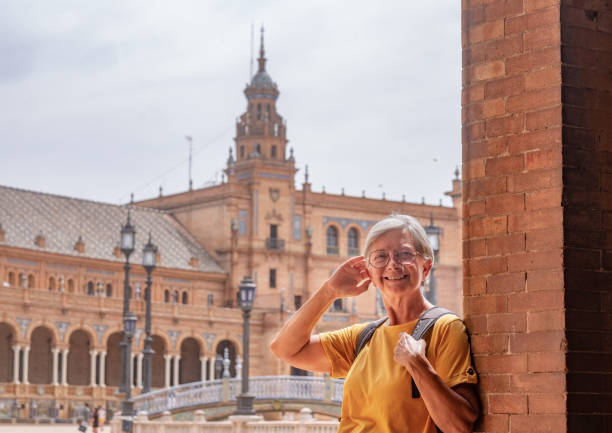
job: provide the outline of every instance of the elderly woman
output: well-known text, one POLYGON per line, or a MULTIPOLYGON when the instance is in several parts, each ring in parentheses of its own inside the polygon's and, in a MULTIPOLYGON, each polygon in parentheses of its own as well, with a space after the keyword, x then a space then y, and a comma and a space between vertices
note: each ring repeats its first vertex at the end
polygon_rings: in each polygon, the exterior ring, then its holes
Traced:
POLYGON ((401 433, 471 432, 479 413, 479 405, 474 385, 478 378, 471 364, 470 348, 465 328, 460 318, 450 314, 440 317, 424 339, 416 340, 411 336, 420 316, 434 306, 423 297, 421 288, 433 265, 433 251, 423 228, 412 216, 392 215, 375 224, 367 236, 364 256, 354 257, 343 263, 309 300, 287 321, 271 344, 271 349, 276 356, 296 367, 346 378, 339 432, 401 433), (367 324, 361 324, 331 332, 311 336, 313 328, 335 299, 356 296, 368 290, 371 283, 379 289, 388 315, 386 323, 378 327, 364 349, 355 357, 356 341, 367 324), (413 392, 412 380, 419 390, 413 392))

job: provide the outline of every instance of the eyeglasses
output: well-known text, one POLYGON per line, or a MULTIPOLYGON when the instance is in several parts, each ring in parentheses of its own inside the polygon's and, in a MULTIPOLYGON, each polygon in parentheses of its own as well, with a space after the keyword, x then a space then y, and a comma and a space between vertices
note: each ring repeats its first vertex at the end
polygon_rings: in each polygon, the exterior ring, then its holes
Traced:
MULTIPOLYGON (((389 251, 383 250, 375 250, 370 253, 368 257, 368 261, 373 267, 377 268, 381 268, 385 267, 389 263, 390 257, 389 251)), ((413 250, 406 249, 404 250, 399 250, 393 251, 394 261, 403 265, 411 264, 415 262, 416 258, 420 253, 413 250)))

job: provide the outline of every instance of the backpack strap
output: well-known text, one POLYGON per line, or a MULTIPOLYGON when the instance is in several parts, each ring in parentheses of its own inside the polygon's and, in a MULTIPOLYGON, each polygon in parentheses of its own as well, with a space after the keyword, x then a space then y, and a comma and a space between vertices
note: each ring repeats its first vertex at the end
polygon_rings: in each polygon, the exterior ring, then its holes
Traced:
POLYGON ((364 329, 360 333, 357 340, 354 358, 355 360, 359 354, 372 337, 377 328, 381 326, 388 318, 386 317, 381 318, 381 319, 368 323, 364 329))
POLYGON ((444 315, 449 314, 453 314, 452 312, 442 307, 434 306, 421 314, 415 327, 411 335, 417 340, 422 339, 433 326, 438 319, 444 315))
MULTIPOLYGON (((431 329, 439 318, 447 314, 453 314, 452 312, 442 307, 435 306, 422 313, 411 335, 416 340, 422 339, 431 329)), ((412 398, 420 398, 420 393, 413 379, 411 379, 412 391, 412 398)))

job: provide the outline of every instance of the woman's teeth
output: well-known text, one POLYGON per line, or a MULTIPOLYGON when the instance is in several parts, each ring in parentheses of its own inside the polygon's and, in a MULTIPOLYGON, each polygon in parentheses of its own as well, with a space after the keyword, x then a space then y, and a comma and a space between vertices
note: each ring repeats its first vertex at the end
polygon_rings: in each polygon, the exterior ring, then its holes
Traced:
POLYGON ((385 277, 385 279, 393 281, 401 280, 407 277, 406 276, 405 274, 404 276, 396 277, 385 277))

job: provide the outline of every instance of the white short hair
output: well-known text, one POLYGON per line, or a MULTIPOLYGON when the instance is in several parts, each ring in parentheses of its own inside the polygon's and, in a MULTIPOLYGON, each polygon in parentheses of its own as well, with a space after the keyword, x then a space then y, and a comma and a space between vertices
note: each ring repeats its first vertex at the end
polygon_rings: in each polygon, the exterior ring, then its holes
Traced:
POLYGON ((381 236, 389 231, 398 230, 410 233, 416 250, 427 260, 434 261, 434 253, 425 230, 417 220, 412 216, 400 214, 393 214, 376 223, 369 232, 366 238, 365 245, 364 255, 367 259, 372 243, 381 236))

